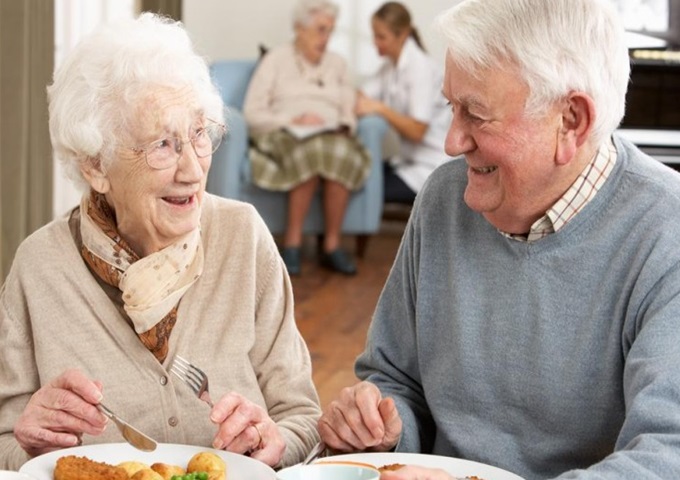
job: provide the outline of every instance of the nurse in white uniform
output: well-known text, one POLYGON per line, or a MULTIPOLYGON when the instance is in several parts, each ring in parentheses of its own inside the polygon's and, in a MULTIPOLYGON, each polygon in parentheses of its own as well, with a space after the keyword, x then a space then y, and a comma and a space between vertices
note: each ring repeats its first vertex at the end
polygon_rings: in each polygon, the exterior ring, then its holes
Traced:
POLYGON ((399 137, 399 152, 385 163, 385 202, 411 203, 429 175, 436 167, 450 158, 444 153, 444 142, 452 117, 451 110, 442 94, 443 70, 425 52, 407 9, 399 2, 386 2, 372 15, 372 26, 375 44, 379 54, 385 61, 376 74, 363 85, 357 99, 356 115, 379 114, 388 121, 399 137))

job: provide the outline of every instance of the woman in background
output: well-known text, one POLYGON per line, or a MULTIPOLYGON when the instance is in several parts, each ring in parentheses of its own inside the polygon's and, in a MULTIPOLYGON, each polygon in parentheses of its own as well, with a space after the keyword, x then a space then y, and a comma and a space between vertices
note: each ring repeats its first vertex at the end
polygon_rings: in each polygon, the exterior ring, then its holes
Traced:
POLYGON ((290 275, 300 274, 303 224, 313 197, 319 185, 323 184, 323 205, 325 222, 323 248, 320 257, 321 265, 349 276, 357 272, 352 258, 340 245, 342 225, 351 190, 361 188, 370 171, 370 157, 354 136, 356 117, 354 113, 355 93, 345 61, 339 55, 327 51, 327 44, 334 29, 338 7, 327 0, 300 0, 294 11, 293 23, 295 34, 293 42, 274 48, 264 56, 249 85, 244 104, 244 114, 250 130, 254 146, 251 150, 254 183, 265 190, 289 191, 287 225, 283 241, 282 256, 290 275))
POLYGON ((444 142, 451 119, 451 110, 442 94, 443 70, 425 52, 416 29, 412 24, 410 13, 400 2, 386 2, 373 14, 372 21, 374 42, 380 56, 386 57, 386 61, 372 78, 362 87, 357 99, 356 115, 379 114, 388 121, 399 137, 399 152, 384 164, 385 176, 384 196, 386 202, 411 203, 429 175, 435 168, 449 158, 444 152, 444 142))
POLYGON ((50 134, 56 155, 84 192, 80 206, 30 235, 19 247, 0 297, 0 469, 17 469, 31 457, 74 445, 119 442, 122 437, 97 408, 100 401, 159 442, 197 445, 247 454, 274 467, 300 463, 317 439, 316 423, 320 410, 312 379, 309 353, 295 323, 292 287, 268 228, 251 205, 206 194, 205 185, 214 152, 225 133, 223 105, 204 61, 195 51, 182 24, 145 13, 140 18, 104 26, 78 44, 56 72, 49 93, 50 134), (208 374, 215 407, 200 400, 186 384, 171 375, 173 362, 180 355, 208 374))

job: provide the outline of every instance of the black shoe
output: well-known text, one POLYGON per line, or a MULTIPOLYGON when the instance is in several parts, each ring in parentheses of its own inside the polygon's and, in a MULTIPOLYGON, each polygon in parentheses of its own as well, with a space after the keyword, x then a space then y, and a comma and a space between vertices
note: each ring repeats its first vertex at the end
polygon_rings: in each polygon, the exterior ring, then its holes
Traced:
POLYGON ((350 255, 342 249, 339 248, 329 253, 322 253, 320 257, 320 264, 324 267, 337 272, 347 275, 353 275, 357 273, 356 267, 350 255))
POLYGON ((286 247, 281 251, 281 255, 284 262, 289 275, 294 276, 300 275, 301 271, 301 247, 286 247))

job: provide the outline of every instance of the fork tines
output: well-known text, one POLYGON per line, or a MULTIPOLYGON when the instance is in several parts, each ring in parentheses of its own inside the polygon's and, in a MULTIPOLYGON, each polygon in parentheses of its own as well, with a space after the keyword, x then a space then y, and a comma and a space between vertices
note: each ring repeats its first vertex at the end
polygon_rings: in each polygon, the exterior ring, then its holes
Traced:
POLYGON ((177 355, 172 363, 170 371, 181 380, 187 384, 197 394, 199 393, 205 378, 205 373, 190 363, 181 356, 177 355))

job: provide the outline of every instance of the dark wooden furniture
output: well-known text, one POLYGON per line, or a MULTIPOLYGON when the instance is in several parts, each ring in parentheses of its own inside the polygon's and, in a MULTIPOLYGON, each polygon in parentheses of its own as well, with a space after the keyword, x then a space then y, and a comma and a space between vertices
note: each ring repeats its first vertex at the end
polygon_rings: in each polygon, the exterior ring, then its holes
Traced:
POLYGON ((680 60, 676 60, 676 53, 668 52, 669 60, 663 60, 664 52, 658 52, 659 59, 647 58, 635 58, 634 51, 631 66, 631 77, 627 97, 626 115, 623 120, 622 126, 628 128, 680 130, 680 60))
POLYGON ((621 126, 620 133, 654 158, 680 171, 680 52, 671 50, 631 50, 631 77, 626 100, 626 113, 621 126))

